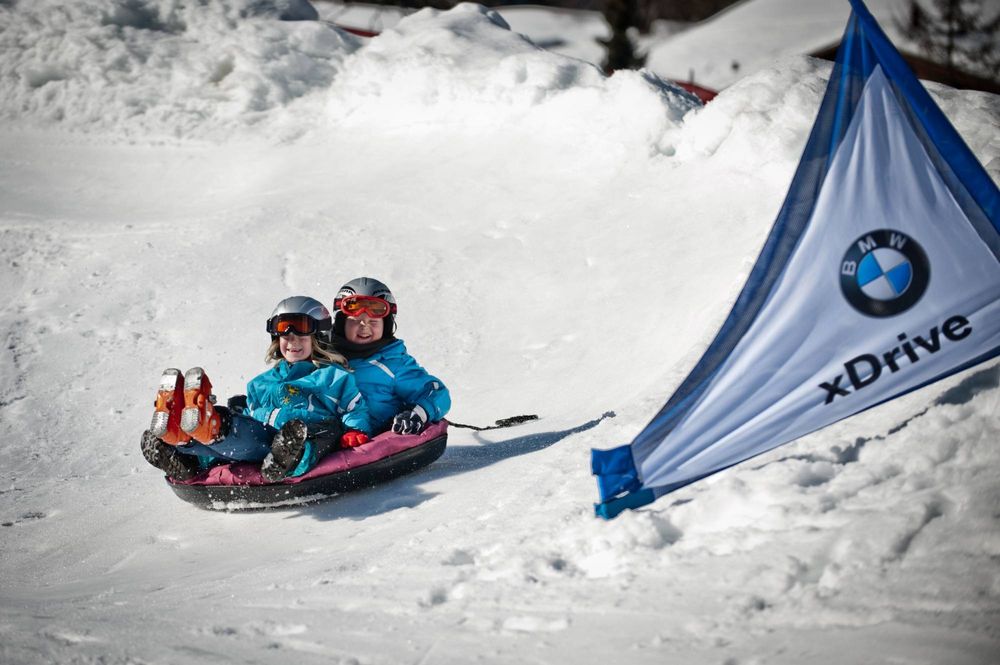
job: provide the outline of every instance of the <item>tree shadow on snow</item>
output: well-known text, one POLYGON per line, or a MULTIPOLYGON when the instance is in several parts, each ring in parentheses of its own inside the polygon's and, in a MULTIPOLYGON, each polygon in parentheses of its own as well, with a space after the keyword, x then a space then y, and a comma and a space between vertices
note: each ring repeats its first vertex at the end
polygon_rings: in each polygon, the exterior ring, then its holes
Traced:
MULTIPOLYGON (((490 442, 477 432, 473 435, 480 445, 454 445, 447 447, 442 457, 425 468, 376 486, 339 495, 319 503, 306 505, 295 509, 295 516, 306 516, 322 521, 345 519, 359 520, 401 508, 414 508, 438 495, 421 489, 420 484, 481 469, 503 460, 542 450, 569 436, 591 429, 607 418, 615 417, 614 411, 607 411, 598 418, 566 430, 532 434, 502 441, 490 442)), ((451 429, 448 436, 454 437, 457 430, 451 429)))

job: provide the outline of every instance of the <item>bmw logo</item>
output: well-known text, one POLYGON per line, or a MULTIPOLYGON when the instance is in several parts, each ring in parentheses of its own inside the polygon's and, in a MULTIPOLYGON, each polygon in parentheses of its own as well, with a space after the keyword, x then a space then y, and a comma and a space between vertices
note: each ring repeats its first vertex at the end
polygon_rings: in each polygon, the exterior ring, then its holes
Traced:
POLYGON ((880 229, 861 236, 850 245, 841 262, 840 281, 842 292, 849 303, 857 310, 866 315, 876 317, 888 317, 902 313, 914 305, 923 295, 929 282, 930 268, 926 253, 914 239, 901 232, 888 229, 880 229))

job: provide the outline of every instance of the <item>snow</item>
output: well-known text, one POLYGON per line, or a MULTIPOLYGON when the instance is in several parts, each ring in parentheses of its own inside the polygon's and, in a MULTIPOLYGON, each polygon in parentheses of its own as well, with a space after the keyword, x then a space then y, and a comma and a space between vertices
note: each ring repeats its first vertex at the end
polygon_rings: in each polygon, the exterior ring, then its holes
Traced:
MULTIPOLYGON (((608 522, 593 518, 589 450, 624 444, 642 428, 698 358, 738 293, 785 193, 822 94, 829 64, 794 55, 768 64, 730 86, 705 108, 648 72, 602 77, 586 62, 542 50, 506 27, 506 16, 473 5, 412 14, 373 40, 357 39, 317 21, 278 21, 266 3, 235 0, 200 3, 37 0, 0 5, 0 285, 4 351, 0 362, 0 663, 563 663, 993 663, 1000 651, 1000 531, 997 527, 1000 363, 989 363, 850 419, 608 522), (540 420, 485 433, 452 428, 445 456, 426 469, 388 484, 310 506, 269 512, 209 513, 179 501, 137 450, 162 368, 205 366, 221 397, 239 392, 264 366, 264 320, 277 300, 301 292, 329 301, 342 282, 363 273, 386 280, 400 302, 399 334, 418 359, 450 385, 454 421, 484 425, 514 414, 538 413, 540 420), (119 19, 123 7, 146 17, 140 25, 119 19)), ((995 180, 1000 176, 1000 97, 933 86, 932 93, 995 180)))
MULTIPOLYGON (((639 51, 647 55, 646 68, 667 79, 694 82, 718 91, 789 56, 813 53, 839 43, 850 13, 848 0, 743 0, 697 24, 655 20, 649 35, 634 35, 639 51)), ((547 50, 593 63, 601 63, 605 52, 598 41, 608 37, 607 24, 598 11, 571 11, 514 4, 496 9, 515 32, 522 33, 547 50)), ((341 26, 376 32, 392 28, 411 10, 335 0, 315 3, 323 19, 341 26)), ((918 53, 920 49, 899 34, 894 21, 906 18, 907 0, 867 0, 866 5, 898 47, 918 53)))
MULTIPOLYGON (((687 31, 653 45, 646 66, 665 77, 686 81, 693 71, 695 81, 714 89, 721 89, 787 55, 813 53, 837 44, 842 35, 851 11, 849 2, 810 0, 754 0, 738 3, 687 31)), ((907 0, 867 0, 865 4, 899 49, 911 45, 901 40, 893 19, 906 17, 907 0)))

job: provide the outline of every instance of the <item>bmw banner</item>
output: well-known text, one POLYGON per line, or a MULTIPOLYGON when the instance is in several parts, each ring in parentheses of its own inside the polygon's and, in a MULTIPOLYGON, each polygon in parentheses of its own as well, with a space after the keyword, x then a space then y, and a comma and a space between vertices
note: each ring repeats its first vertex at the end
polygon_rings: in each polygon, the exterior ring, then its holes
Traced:
POLYGON ((781 211, 741 294, 712 344, 661 410, 631 444, 609 450, 592 450, 592 467, 602 496, 596 514, 608 518, 840 420, 1000 354, 1000 191, 885 36, 861 0, 850 0, 853 10, 819 113, 781 211))

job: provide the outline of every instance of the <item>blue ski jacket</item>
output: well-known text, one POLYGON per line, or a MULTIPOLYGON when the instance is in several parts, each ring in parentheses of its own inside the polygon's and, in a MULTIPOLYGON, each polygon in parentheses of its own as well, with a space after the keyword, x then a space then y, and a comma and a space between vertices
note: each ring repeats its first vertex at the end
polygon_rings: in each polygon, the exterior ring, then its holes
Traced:
POLYGON ((373 434, 372 423, 368 407, 358 388, 355 378, 349 371, 337 365, 317 367, 310 361, 303 361, 291 364, 282 359, 276 366, 252 379, 247 386, 247 414, 260 422, 278 429, 291 419, 298 419, 308 424, 338 419, 346 428, 373 434))
POLYGON ((426 412, 429 422, 436 422, 444 418, 451 405, 450 393, 445 385, 437 378, 431 375, 408 353, 402 340, 396 340, 367 357, 351 359, 350 363, 357 384, 366 402, 376 432, 388 430, 394 415, 418 405, 426 412))

